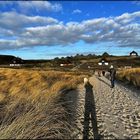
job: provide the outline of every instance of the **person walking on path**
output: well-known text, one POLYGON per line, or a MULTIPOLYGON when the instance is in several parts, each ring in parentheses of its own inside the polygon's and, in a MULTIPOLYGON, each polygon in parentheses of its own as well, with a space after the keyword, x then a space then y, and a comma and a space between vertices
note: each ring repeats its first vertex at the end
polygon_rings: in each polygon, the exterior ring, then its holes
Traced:
POLYGON ((115 83, 116 71, 113 65, 111 65, 109 70, 110 74, 111 87, 112 89, 115 85, 115 83))
POLYGON ((105 71, 103 69, 102 74, 104 77, 105 75, 105 71))

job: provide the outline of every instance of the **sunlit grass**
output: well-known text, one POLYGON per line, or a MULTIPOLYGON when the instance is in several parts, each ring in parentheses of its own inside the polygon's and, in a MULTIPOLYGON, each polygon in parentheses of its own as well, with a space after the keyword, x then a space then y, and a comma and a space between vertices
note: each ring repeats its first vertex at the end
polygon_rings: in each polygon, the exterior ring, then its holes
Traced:
POLYGON ((59 102, 60 96, 60 92, 64 89, 75 89, 79 83, 81 83, 84 76, 83 73, 67 72, 48 71, 36 70, 31 70, 17 69, 19 70, 11 69, 0 69, 0 127, 0 139, 26 139, 31 138, 29 139, 46 138, 70 138, 70 125, 67 123, 65 115, 67 113, 59 102))
POLYGON ((117 75, 118 79, 123 81, 127 81, 133 84, 138 87, 140 87, 140 68, 132 68, 130 69, 124 69, 119 71, 117 75))

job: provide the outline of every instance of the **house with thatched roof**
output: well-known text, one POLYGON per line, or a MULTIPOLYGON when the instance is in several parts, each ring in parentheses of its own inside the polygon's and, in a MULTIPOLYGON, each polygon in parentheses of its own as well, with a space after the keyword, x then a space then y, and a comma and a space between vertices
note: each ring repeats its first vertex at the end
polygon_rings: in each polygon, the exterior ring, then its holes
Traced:
POLYGON ((10 66, 21 66, 23 64, 23 60, 21 58, 17 57, 15 58, 14 58, 10 64, 10 66))
POLYGON ((98 65, 107 65, 105 66, 109 65, 109 61, 108 63, 107 59, 103 58, 98 62, 98 65))
POLYGON ((138 55, 138 53, 134 51, 132 51, 131 53, 130 51, 130 56, 135 57, 139 56, 138 55))

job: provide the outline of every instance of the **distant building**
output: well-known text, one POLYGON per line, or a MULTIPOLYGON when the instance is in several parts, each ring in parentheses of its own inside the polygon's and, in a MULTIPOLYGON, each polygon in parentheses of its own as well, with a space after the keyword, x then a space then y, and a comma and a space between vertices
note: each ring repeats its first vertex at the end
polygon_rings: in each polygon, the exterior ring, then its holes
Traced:
POLYGON ((23 64, 23 60, 21 58, 17 57, 13 59, 10 65, 11 67, 14 66, 21 66, 23 64))
POLYGON ((133 50, 130 54, 130 56, 134 57, 133 56, 135 57, 138 56, 138 53, 134 51, 133 50))
POLYGON ((71 63, 61 63, 60 66, 62 67, 69 66, 73 66, 73 64, 71 63))
POLYGON ((108 57, 110 55, 106 52, 105 51, 102 55, 102 57, 108 57))
POLYGON ((105 59, 101 59, 98 63, 98 65, 107 65, 105 66, 109 65, 109 62, 105 59))

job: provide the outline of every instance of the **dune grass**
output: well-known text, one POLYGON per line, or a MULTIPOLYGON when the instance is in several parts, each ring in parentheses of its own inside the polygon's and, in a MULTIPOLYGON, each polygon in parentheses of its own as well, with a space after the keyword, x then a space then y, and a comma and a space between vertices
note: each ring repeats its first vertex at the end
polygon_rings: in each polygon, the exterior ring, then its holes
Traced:
POLYGON ((71 126, 67 122, 66 114, 68 113, 59 101, 60 95, 62 90, 67 89, 75 89, 79 83, 81 83, 84 76, 86 76, 82 73, 66 72, 48 71, 36 70, 31 70, 17 69, 19 70, 11 69, 0 69, 0 127, 0 139, 27 139, 50 138, 70 138, 71 126))
POLYGON ((124 69, 120 70, 117 74, 117 78, 122 81, 128 81, 126 82, 131 83, 137 87, 140 87, 140 68, 133 68, 129 69, 124 69))

